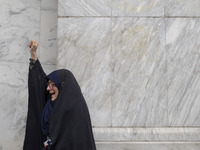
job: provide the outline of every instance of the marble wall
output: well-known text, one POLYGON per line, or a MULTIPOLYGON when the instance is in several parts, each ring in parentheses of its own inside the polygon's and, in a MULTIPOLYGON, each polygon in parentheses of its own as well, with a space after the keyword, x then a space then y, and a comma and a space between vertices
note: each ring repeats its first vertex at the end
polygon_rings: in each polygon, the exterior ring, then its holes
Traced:
POLYGON ((71 70, 77 78, 89 107, 98 150, 190 150, 200 150, 200 111, 199 88, 200 44, 200 0, 97 0, 14 0, 0 0, 0 7, 0 79, 1 102, 0 107, 0 150, 21 150, 23 145, 27 108, 27 79, 29 54, 27 45, 30 39, 36 39, 39 43, 38 56, 43 66, 44 70, 48 73, 57 68, 65 68, 71 70))
POLYGON ((90 110, 98 150, 120 150, 125 149, 129 150, 136 149, 142 150, 153 149, 194 149, 196 150, 200 148, 200 117, 199 83, 200 29, 200 0, 189 1, 183 0, 154 0, 150 1, 144 0, 102 0, 98 1, 90 0, 58 0, 58 47, 57 68, 66 68, 72 71, 78 79, 90 110))

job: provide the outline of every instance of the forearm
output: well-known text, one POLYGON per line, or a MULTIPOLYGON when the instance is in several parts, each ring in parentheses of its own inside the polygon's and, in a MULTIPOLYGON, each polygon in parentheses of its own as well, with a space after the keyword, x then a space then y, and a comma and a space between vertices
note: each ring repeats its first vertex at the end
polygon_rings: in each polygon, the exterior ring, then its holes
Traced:
POLYGON ((37 59, 37 53, 35 52, 30 52, 31 59, 32 59, 36 61, 37 59))

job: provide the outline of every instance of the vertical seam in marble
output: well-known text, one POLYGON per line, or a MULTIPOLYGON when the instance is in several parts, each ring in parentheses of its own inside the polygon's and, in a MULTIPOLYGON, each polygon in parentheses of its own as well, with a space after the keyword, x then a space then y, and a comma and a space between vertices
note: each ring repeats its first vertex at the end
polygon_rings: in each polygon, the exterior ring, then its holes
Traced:
POLYGON ((166 1, 164 1, 163 11, 165 12, 163 12, 164 14, 163 13, 164 17, 165 19, 166 9, 166 1))
MULTIPOLYGON (((113 85, 112 80, 110 80, 111 84, 111 127, 113 127, 113 89, 112 85, 112 83, 113 85)), ((111 1, 111 6, 110 4, 111 8, 110 11, 111 9, 111 18, 110 23, 111 29, 110 27, 111 35, 111 44, 110 42, 111 46, 111 55, 113 51, 112 45, 113 39, 112 25, 113 27, 112 22, 113 24, 112 19, 112 0, 111 1)), ((111 68, 111 72, 111 76, 113 76, 114 72, 113 68, 111 68)), ((110 59, 112 60, 110 60, 111 62, 111 67, 112 67, 113 60, 112 55, 110 59)))
POLYGON ((167 85, 166 94, 167 94, 166 97, 167 103, 166 101, 167 105, 167 126, 169 126, 169 105, 168 90, 168 62, 167 64, 168 58, 168 52, 166 48, 166 22, 165 13, 164 15, 164 19, 163 17, 164 21, 164 43, 165 57, 166 71, 166 87, 167 85))

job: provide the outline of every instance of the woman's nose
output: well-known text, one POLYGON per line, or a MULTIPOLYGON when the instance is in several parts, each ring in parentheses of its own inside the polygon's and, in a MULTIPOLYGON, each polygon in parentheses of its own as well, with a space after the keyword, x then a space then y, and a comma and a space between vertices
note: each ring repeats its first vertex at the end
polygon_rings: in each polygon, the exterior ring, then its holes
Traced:
POLYGON ((46 89, 48 92, 50 89, 49 84, 46 89))

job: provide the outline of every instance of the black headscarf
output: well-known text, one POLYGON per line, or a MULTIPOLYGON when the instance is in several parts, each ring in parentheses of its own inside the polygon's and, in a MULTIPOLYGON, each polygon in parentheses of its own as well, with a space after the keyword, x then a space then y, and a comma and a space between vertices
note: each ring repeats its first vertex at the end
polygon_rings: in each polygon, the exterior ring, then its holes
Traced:
POLYGON ((57 70, 58 76, 60 83, 61 86, 59 90, 59 94, 57 98, 53 109, 51 113, 51 117, 49 127, 49 136, 52 142, 51 146, 50 147, 51 150, 96 150, 95 144, 93 136, 91 122, 89 113, 88 108, 79 86, 75 78, 71 72, 67 70, 63 69, 61 70, 57 70))
MULTIPOLYGON (((52 111, 56 100, 52 101, 51 100, 50 94, 49 93, 48 99, 44 107, 42 114, 42 118, 41 122, 42 126, 42 131, 43 135, 48 136, 49 136, 49 127, 51 112, 52 111)), ((57 71, 55 71, 46 76, 47 83, 49 79, 50 80, 51 80, 58 89, 59 91, 61 86, 61 85, 59 80, 57 71)))

